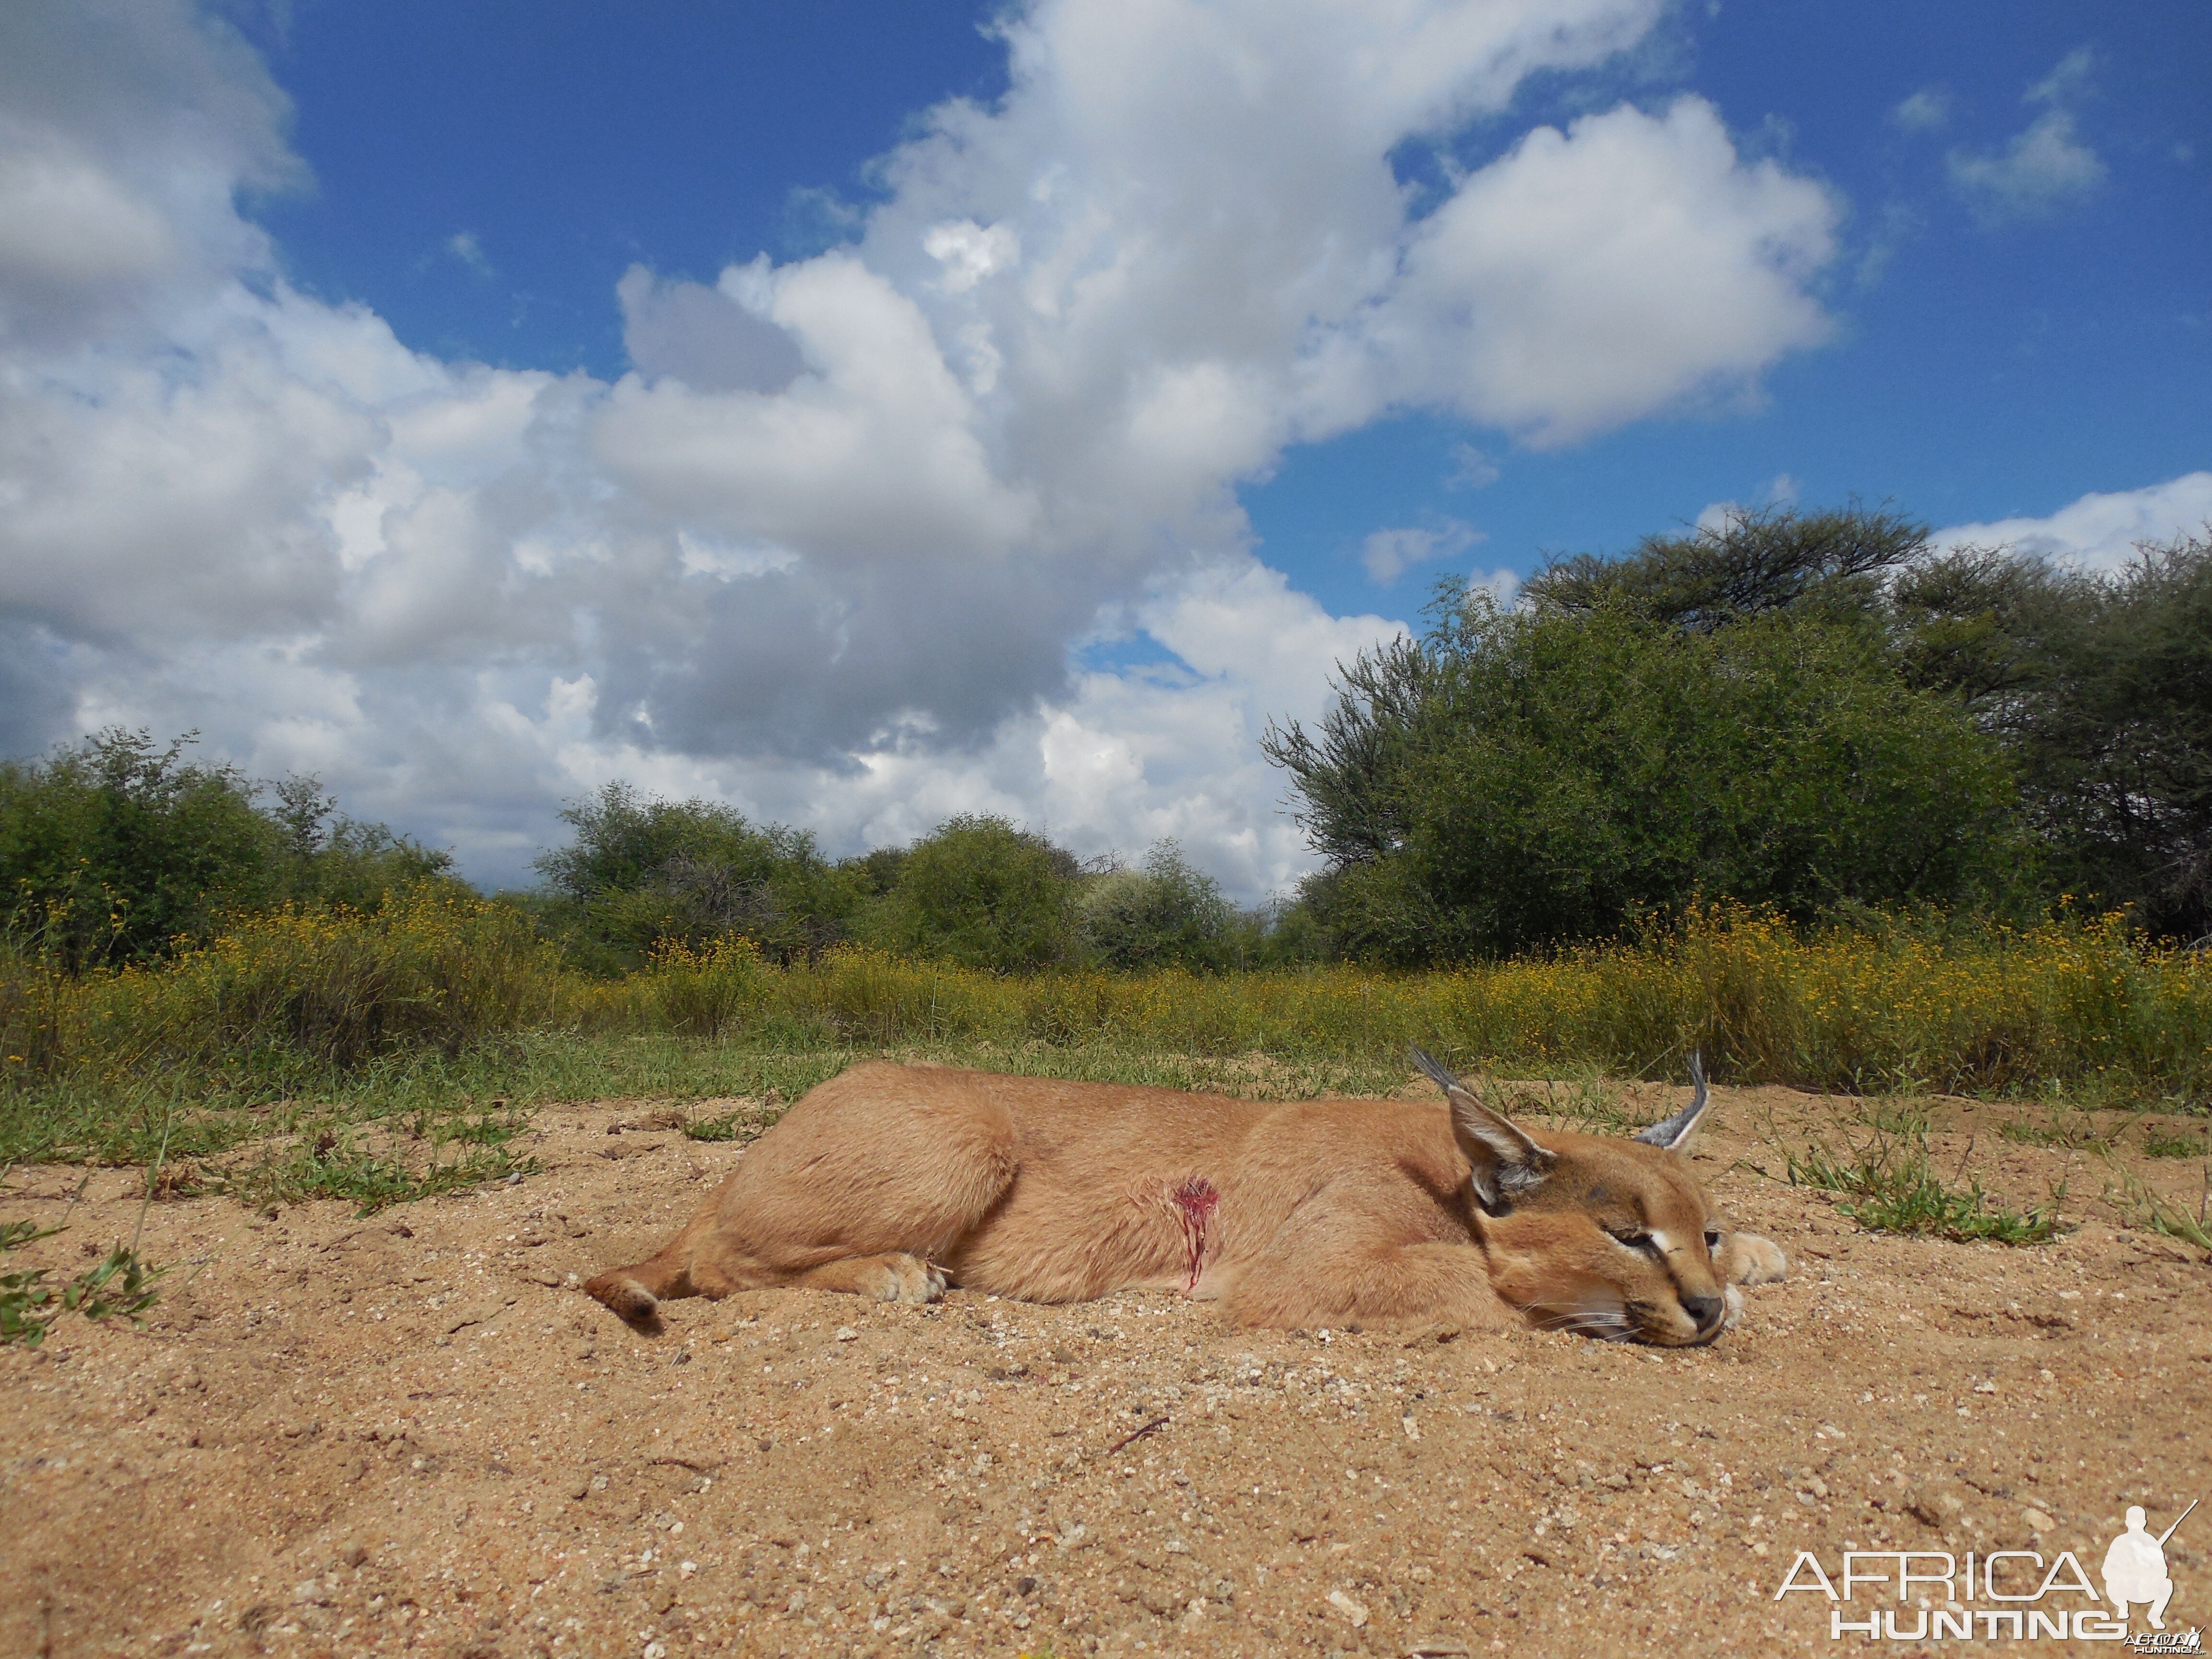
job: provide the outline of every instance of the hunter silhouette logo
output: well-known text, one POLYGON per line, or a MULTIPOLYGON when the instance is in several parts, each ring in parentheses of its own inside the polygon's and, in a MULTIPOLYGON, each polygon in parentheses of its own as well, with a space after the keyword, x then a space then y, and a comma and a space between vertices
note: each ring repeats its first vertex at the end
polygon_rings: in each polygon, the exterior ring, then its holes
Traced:
POLYGON ((1830 1602, 1830 1638, 1856 1635, 1872 1641, 1913 1642, 1978 1637, 1985 1642, 2052 1639, 2124 1643, 2136 1653, 2202 1654, 2200 1631, 2167 1632, 2164 1614, 2177 1589, 2167 1571, 2164 1547, 2197 1505, 2193 1500, 2162 1533, 2150 1534, 2145 1509, 2133 1505, 2125 1511, 2125 1529, 2112 1540, 2101 1563, 2102 1595, 2074 1552, 2063 1551, 2048 1561, 2038 1550, 2007 1549, 1960 1558, 1942 1551, 1845 1549, 1839 1572, 1832 1577, 1814 1552, 1800 1550, 1774 1594, 1777 1601, 1794 1592, 1813 1592, 1830 1602), (2151 1629, 2130 1635, 2130 1612, 2143 1607, 2151 1629))
POLYGON ((2194 1499, 2172 1524, 2154 1540, 2148 1533, 2146 1511, 2140 1506, 2130 1506, 2125 1514, 2126 1530, 2112 1540, 2104 1559, 2101 1575, 2116 1617, 2125 1621, 2131 1603, 2148 1604, 2148 1619, 2154 1630, 2165 1630, 2164 1613, 2174 1588, 2166 1571, 2163 1546, 2197 1504, 2194 1499))

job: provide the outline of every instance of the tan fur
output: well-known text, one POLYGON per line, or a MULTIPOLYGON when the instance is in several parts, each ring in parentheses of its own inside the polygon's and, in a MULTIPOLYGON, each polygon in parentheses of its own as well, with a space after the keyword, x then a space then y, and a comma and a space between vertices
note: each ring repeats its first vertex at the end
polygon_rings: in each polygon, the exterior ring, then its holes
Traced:
POLYGON ((1680 1153, 1625 1139, 1523 1131, 1480 1106, 1442 1071, 1449 1104, 1354 1101, 1267 1104, 1139 1087, 1070 1083, 933 1066, 866 1063, 813 1090, 755 1145, 681 1233, 652 1260, 599 1275, 584 1288, 627 1321, 650 1328, 660 1298, 799 1285, 908 1302, 935 1300, 948 1285, 1048 1304, 1083 1301, 1128 1287, 1171 1288, 1218 1301, 1233 1322, 1289 1328, 1386 1323, 1494 1324, 1510 1320, 1674 1346, 1712 1340, 1741 1304, 1735 1285, 1782 1277, 1783 1255, 1765 1240, 1735 1234, 1708 1251, 1712 1210, 1680 1153), (1607 1230, 1651 1238, 1638 1247, 1619 1242, 1607 1230), (1504 1188, 1486 1203, 1470 1185, 1504 1188))

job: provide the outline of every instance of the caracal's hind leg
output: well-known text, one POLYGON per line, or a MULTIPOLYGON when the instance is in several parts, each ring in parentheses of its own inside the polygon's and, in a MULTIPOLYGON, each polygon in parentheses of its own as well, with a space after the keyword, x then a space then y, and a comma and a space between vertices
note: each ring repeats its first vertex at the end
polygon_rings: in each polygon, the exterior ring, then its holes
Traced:
POLYGON ((649 1261, 599 1275, 584 1289, 633 1325, 651 1329, 659 1299, 696 1294, 718 1298, 738 1290, 801 1285, 902 1301, 934 1301, 946 1287, 939 1262, 1001 1200, 1017 1170, 1013 1127, 1005 1110, 957 1081, 910 1070, 869 1066, 854 1068, 811 1092, 743 1156, 737 1169, 672 1243, 649 1261))

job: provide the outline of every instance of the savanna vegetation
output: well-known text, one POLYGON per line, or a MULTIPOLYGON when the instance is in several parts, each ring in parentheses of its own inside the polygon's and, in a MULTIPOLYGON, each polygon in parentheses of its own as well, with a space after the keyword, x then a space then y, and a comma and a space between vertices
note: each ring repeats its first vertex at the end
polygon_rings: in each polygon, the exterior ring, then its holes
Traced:
MULTIPOLYGON (((1445 583, 1423 635, 1341 665, 1338 700, 1322 722, 1268 733, 1322 868, 1271 908, 1242 910, 1174 844, 1091 861, 1000 817, 959 816, 911 845, 835 860, 809 832, 615 784, 570 805, 533 891, 483 896, 455 878, 446 855, 338 811, 313 778, 262 784, 143 733, 113 732, 0 770, 0 1158, 170 1163, 167 1181, 248 1181, 225 1149, 255 1143, 254 1194, 342 1193, 366 1205, 517 1170, 508 1144, 538 1101, 611 1096, 789 1097, 865 1049, 978 1060, 1003 1067, 1272 1093, 1396 1088, 1414 1040, 1471 1072, 1677 1075, 1694 1047, 1717 1078, 1861 1091, 1944 1090, 2199 1110, 2212 1090, 2212 957, 2186 948, 2212 918, 2212 543, 2181 541, 2110 577, 2075 575, 2000 551, 1930 555, 1918 526, 1858 512, 1755 514, 1608 559, 1556 561, 1509 611, 1445 583)), ((1969 1235, 1976 1222, 1902 1164, 1882 1173, 1808 1155, 1792 1171, 1969 1235)))
POLYGON ((1887 514, 1774 511, 1676 537, 1651 537, 1626 558, 1559 560, 1529 580, 1511 611, 1443 583, 1425 636, 1372 651, 1344 667, 1338 701, 1317 726, 1271 730, 1266 748, 1291 777, 1314 848, 1328 861, 1302 899, 1334 954, 1411 966, 1612 937, 1714 896, 1778 911, 1804 925, 1876 910, 2029 919, 2070 900, 2124 911, 2144 937, 2193 939, 2212 929, 2212 540, 2149 547, 2117 575, 2077 574, 2005 550, 1929 553, 1924 528, 1887 514))

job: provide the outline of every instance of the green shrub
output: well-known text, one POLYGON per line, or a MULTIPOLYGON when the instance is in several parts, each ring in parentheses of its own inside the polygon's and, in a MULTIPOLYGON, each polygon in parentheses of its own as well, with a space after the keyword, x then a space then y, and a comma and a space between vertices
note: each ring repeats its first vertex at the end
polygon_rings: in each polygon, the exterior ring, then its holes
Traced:
POLYGON ((231 766, 195 764, 184 758, 190 734, 158 749, 148 732, 109 729, 39 762, 0 763, 0 928, 11 951, 71 975, 96 966, 149 962, 207 935, 227 916, 289 901, 310 905, 335 901, 372 910, 388 890, 448 878, 451 860, 380 825, 344 818, 313 777, 258 785, 231 766))
POLYGON ((281 899, 307 905, 336 903, 366 912, 377 908, 387 894, 441 883, 459 896, 470 890, 452 874, 452 854, 429 848, 380 823, 357 821, 337 813, 336 798, 325 793, 313 776, 294 776, 264 787, 274 804, 264 809, 279 830, 278 888, 281 899))
POLYGON ((276 896, 280 837, 275 824, 254 806, 254 786, 234 768, 188 763, 183 757, 189 736, 157 750, 149 734, 113 729, 37 763, 0 763, 0 914, 14 942, 71 973, 102 963, 149 960, 167 952, 176 938, 201 935, 228 908, 260 904, 276 896))
POLYGON ((759 949, 749 940, 725 936, 700 949, 668 940, 655 948, 647 967, 623 988, 635 998, 642 1024, 691 1036, 711 1037, 738 1028, 764 1008, 769 998, 769 977, 759 949))
POLYGON ((594 974, 623 973, 644 966, 656 947, 668 941, 703 951, 721 937, 744 938, 775 962, 810 957, 840 939, 863 894, 858 880, 821 859, 810 833, 778 825, 755 826, 732 807, 698 799, 678 802, 641 798, 632 786, 615 781, 590 799, 571 804, 561 815, 577 832, 571 846, 545 853, 536 863, 550 890, 540 914, 576 964, 594 974))
MULTIPOLYGON (((119 1316, 136 1324, 158 1297, 157 1282, 167 1268, 149 1266, 140 1258, 134 1245, 116 1244, 100 1261, 68 1279, 58 1280, 45 1268, 19 1268, 0 1271, 0 1346, 14 1342, 35 1350, 63 1313, 75 1312, 91 1321, 119 1316)), ((66 1230, 58 1227, 41 1229, 30 1221, 0 1222, 0 1263, 4 1263, 8 1252, 66 1230)))
POLYGON ((1121 969, 1141 969, 1175 964, 1200 969, 1228 967, 1240 952, 1239 915, 1211 878, 1190 866, 1174 841, 1164 841, 1148 853, 1140 869, 1117 869, 1090 879, 1077 902, 1077 932, 1086 955, 1106 966, 1121 969))
POLYGON ((908 850, 890 892, 867 913, 863 927, 869 942, 897 954, 929 958, 973 968, 1009 971, 1030 971, 1066 960, 1075 946, 1076 860, 1040 836, 1021 830, 1001 817, 963 815, 953 817, 908 850))

